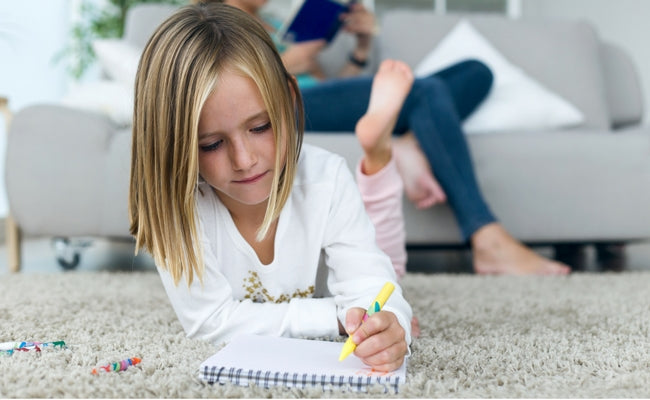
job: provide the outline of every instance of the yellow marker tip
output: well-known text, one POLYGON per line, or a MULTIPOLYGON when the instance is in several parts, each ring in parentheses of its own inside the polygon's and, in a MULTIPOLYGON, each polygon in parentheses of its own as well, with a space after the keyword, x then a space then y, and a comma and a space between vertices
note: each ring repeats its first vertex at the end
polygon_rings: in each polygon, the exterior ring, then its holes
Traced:
POLYGON ((350 355, 355 350, 356 346, 351 337, 349 337, 344 344, 341 352, 339 357, 339 361, 342 361, 350 355))

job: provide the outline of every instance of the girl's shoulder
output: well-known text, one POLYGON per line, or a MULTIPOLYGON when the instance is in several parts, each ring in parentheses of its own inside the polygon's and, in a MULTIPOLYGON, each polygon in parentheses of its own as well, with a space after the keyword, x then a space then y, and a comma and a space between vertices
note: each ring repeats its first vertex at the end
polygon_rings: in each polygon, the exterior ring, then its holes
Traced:
POLYGON ((327 180, 336 179, 336 176, 341 173, 341 168, 347 168, 345 159, 341 156, 317 146, 303 143, 299 159, 296 180, 302 183, 327 180))
POLYGON ((293 184, 291 197, 295 207, 299 204, 308 204, 314 209, 320 209, 327 210, 336 193, 353 184, 353 177, 344 159, 339 155, 319 147, 303 143, 293 184))

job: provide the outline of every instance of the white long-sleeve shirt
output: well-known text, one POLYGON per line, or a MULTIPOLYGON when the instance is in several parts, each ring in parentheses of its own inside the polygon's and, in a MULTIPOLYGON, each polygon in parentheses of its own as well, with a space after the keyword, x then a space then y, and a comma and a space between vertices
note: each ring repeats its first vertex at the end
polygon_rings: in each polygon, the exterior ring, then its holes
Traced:
POLYGON ((367 308, 388 280, 397 287, 383 309, 394 313, 406 333, 407 344, 411 342, 410 330, 411 309, 403 296, 390 260, 376 245, 374 228, 364 209, 359 191, 343 158, 316 147, 304 143, 292 192, 280 215, 276 232, 274 258, 269 265, 262 264, 253 249, 240 234, 226 208, 207 184, 202 184, 202 195, 197 193, 197 207, 200 220, 200 236, 205 266, 202 284, 196 277, 189 287, 183 278, 177 287, 167 270, 157 268, 173 308, 188 336, 204 339, 217 344, 227 341, 241 332, 294 337, 339 336, 337 319, 344 324, 347 310, 352 307, 367 308))

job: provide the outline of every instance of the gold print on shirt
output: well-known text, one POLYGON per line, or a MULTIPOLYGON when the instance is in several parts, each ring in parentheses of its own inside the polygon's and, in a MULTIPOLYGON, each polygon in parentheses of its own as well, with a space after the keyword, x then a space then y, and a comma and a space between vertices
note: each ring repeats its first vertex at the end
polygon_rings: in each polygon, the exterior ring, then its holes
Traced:
POLYGON ((269 302, 280 303, 288 302, 293 298, 304 298, 311 297, 314 292, 314 285, 310 286, 305 290, 296 289, 292 294, 282 294, 276 298, 270 295, 262 283, 257 272, 249 271, 249 277, 245 278, 242 286, 247 293, 243 298, 250 299, 254 302, 259 303, 269 302))

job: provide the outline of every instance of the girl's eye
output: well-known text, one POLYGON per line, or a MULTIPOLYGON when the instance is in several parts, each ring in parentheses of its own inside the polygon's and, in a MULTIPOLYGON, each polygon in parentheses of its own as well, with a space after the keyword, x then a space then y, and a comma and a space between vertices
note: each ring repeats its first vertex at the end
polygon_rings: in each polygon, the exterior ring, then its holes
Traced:
POLYGON ((265 124, 251 129, 252 132, 257 133, 261 133, 266 131, 270 129, 271 127, 271 122, 268 122, 265 124))
POLYGON ((200 146, 200 149, 205 152, 208 152, 213 151, 219 148, 223 142, 223 140, 219 140, 209 145, 200 146))

